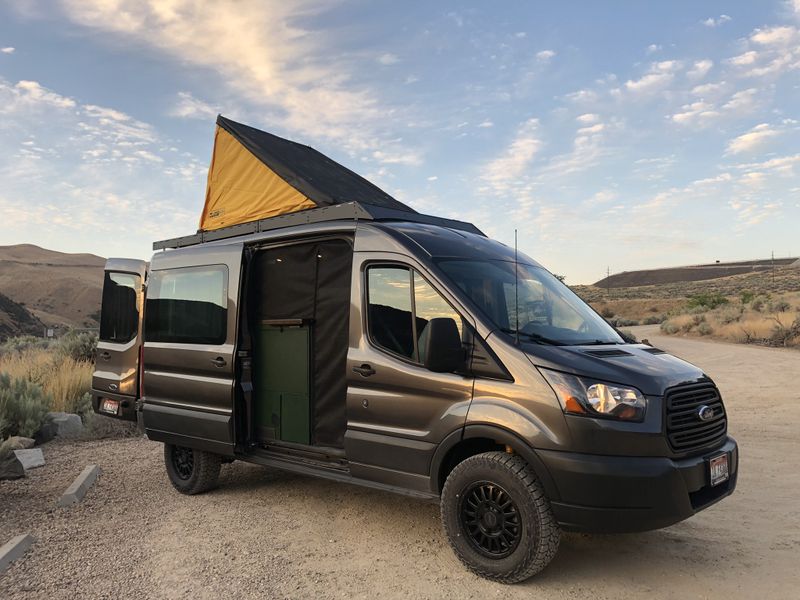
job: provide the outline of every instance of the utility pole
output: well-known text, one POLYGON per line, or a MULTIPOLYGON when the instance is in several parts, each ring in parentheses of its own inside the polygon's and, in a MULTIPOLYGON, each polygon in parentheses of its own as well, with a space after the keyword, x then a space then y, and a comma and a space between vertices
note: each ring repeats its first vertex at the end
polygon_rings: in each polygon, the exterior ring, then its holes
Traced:
POLYGON ((608 266, 607 269, 607 276, 606 280, 607 284, 607 297, 611 298, 610 297, 610 266, 608 266))
POLYGON ((774 289, 775 283, 775 276, 774 255, 774 249, 771 254, 771 259, 772 279, 772 283, 774 289))

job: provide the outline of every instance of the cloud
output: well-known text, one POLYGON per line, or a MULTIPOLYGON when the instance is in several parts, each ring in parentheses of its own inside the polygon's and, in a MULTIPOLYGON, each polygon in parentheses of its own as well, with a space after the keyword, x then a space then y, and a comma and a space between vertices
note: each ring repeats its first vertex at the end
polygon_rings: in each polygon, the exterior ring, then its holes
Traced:
POLYGON ((500 157, 494 159, 485 166, 482 177, 496 192, 502 192, 507 190, 526 173, 542 146, 538 133, 539 125, 539 119, 531 118, 521 124, 513 140, 500 157))
MULTIPOLYGON (((333 44, 335 30, 310 30, 306 24, 325 15, 332 5, 303 0, 266 2, 259 0, 241 0, 234 3, 185 0, 61 0, 64 16, 73 23, 108 34, 108 43, 138 44, 148 46, 187 65, 211 70, 230 89, 257 108, 262 120, 281 123, 285 129, 310 140, 325 140, 352 154, 377 150, 383 146, 388 108, 382 104, 375 90, 355 81, 358 70, 351 56, 335 51, 333 44)), ((395 63, 397 57, 387 53, 376 59, 383 64, 395 63)))
POLYGON ((706 76, 713 66, 714 65, 713 61, 708 59, 697 61, 693 64, 692 68, 687 71, 687 76, 692 79, 701 79, 706 76))
POLYGON ((377 57, 376 61, 383 65, 387 66, 396 64, 400 62, 400 60, 398 56, 394 54, 390 53, 384 53, 377 57))
POLYGON ((40 109, 45 110, 49 108, 60 109, 70 109, 76 107, 76 102, 71 98, 56 93, 44 87, 36 81, 22 80, 13 85, 0 79, 0 114, 12 114, 25 109, 33 110, 40 109))
POLYGON ((426 180, 431 182, 436 181, 438 180, 438 176, 430 176, 426 178, 426 180))
POLYGON ((407 152, 403 153, 377 150, 372 153, 372 157, 378 162, 382 164, 396 164, 408 166, 418 166, 422 164, 422 160, 421 156, 415 153, 407 152))
POLYGON ((170 111, 170 115, 181 118, 210 119, 219 114, 220 109, 195 97, 190 92, 178 92, 178 100, 176 104, 170 111))
POLYGON ((494 126, 494 123, 490 120, 484 120, 484 121, 478 124, 477 127, 480 128, 490 128, 494 126))
POLYGON ((654 44, 650 44, 646 49, 646 54, 652 54, 661 50, 662 50, 662 46, 660 45, 654 44))
POLYGON ((754 127, 749 131, 731 140, 727 147, 726 152, 730 154, 738 154, 744 152, 749 152, 764 145, 770 139, 779 134, 779 131, 772 128, 765 122, 754 127))
POLYGON ((712 104, 702 101, 692 103, 683 105, 680 112, 671 115, 671 119, 676 123, 681 124, 689 124, 712 119, 717 117, 721 114, 716 110, 712 104))
POLYGON ((727 62, 737 68, 741 75, 748 77, 761 77, 781 74, 790 71, 800 69, 800 30, 796 27, 788 25, 764 27, 753 30, 747 40, 750 49, 727 60, 727 62))
POLYGON ((638 80, 628 80, 625 84, 626 89, 630 92, 640 94, 647 94, 661 89, 673 80, 676 73, 683 65, 678 61, 672 60, 651 63, 647 73, 638 80))
POLYGON ((15 52, 16 48, 14 47, 8 46, 10 47, 4 47, 0 48, 0 53, 7 54, 11 54, 15 52))
POLYGON ((726 14, 722 14, 716 18, 711 17, 700 22, 707 27, 715 28, 721 25, 732 20, 732 18, 726 14))
POLYGON ((547 62, 557 55, 555 51, 548 49, 536 52, 536 58, 541 62, 547 62))
POLYGON ((723 110, 729 111, 738 114, 742 114, 750 111, 755 106, 758 93, 758 88, 749 88, 735 92, 723 106, 723 110))
POLYGON ((584 124, 589 124, 596 123, 599 119, 599 115, 592 113, 584 113, 575 118, 577 122, 584 124))

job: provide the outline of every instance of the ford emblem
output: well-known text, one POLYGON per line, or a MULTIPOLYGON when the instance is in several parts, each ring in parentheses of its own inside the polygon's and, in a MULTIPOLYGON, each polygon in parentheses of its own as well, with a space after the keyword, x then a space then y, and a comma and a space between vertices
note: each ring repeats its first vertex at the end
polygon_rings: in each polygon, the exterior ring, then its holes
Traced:
POLYGON ((108 387, 110 390, 115 391, 118 389, 118 385, 114 383, 110 383, 108 387))
POLYGON ((702 421, 708 421, 714 418, 715 412, 713 408, 707 405, 703 405, 698 408, 697 414, 698 418, 702 421))

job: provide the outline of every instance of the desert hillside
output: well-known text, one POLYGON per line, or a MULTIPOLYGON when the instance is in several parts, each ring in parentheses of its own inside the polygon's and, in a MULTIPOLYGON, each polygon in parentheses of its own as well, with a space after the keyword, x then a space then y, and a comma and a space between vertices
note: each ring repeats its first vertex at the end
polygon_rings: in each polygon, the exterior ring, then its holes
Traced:
POLYGON ((41 336, 44 329, 43 323, 29 312, 25 307, 15 302, 6 296, 0 293, 0 341, 7 338, 25 335, 34 335, 41 336))
POLYGON ((97 327, 98 321, 105 259, 91 254, 70 254, 49 250, 30 244, 0 246, 0 292, 25 309, 46 326, 97 327))
POLYGON ((632 287, 708 280, 733 276, 751 274, 759 272, 772 272, 773 268, 778 269, 793 265, 800 267, 800 258, 777 258, 758 260, 694 265, 690 266, 674 267, 622 272, 614 274, 595 283, 595 287, 606 289, 632 287))

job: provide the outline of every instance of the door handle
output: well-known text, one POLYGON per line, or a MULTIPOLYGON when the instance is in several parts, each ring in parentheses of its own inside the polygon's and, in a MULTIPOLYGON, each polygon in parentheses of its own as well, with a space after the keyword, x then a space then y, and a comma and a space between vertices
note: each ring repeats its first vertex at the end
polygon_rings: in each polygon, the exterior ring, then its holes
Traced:
POLYGON ((359 367, 352 367, 353 372, 360 374, 363 377, 368 377, 375 374, 377 372, 368 364, 363 364, 359 367))
POLYGON ((215 366, 219 368, 220 368, 224 367, 227 363, 225 359, 221 357, 217 357, 213 359, 211 359, 211 363, 215 366))
POLYGON ((106 361, 110 360, 111 356, 110 352, 106 351, 103 351, 99 356, 101 359, 106 361))

